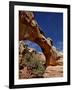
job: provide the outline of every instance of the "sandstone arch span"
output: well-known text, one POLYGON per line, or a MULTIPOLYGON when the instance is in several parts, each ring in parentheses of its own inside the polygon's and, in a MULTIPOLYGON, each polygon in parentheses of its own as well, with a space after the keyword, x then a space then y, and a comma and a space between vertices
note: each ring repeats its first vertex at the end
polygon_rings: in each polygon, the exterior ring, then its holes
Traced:
POLYGON ((52 42, 51 44, 49 39, 49 41, 45 38, 44 34, 41 30, 38 24, 35 19, 33 12, 29 11, 19 11, 19 40, 29 40, 34 42, 38 44, 41 48, 46 58, 46 65, 47 67, 50 63, 51 52, 52 42))

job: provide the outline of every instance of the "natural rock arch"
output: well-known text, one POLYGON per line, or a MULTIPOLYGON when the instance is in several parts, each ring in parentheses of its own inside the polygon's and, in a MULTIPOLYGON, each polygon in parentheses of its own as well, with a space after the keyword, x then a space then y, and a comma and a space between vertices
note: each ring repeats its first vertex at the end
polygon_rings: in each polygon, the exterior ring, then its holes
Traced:
POLYGON ((34 42, 38 44, 41 48, 46 58, 46 65, 47 67, 50 63, 51 51, 52 44, 52 40, 50 43, 50 40, 47 40, 44 35, 44 34, 41 30, 35 19, 33 12, 29 11, 19 11, 19 40, 29 40, 34 42))

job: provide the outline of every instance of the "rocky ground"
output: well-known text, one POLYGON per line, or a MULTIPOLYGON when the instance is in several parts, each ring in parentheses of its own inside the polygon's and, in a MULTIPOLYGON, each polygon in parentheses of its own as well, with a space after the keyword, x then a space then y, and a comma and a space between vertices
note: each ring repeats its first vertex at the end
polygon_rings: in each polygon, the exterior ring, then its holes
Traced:
POLYGON ((57 77, 62 77, 63 75, 63 66, 58 66, 60 65, 56 66, 48 66, 46 69, 44 74, 42 75, 46 78, 57 77))
POLYGON ((27 47, 23 41, 21 41, 19 47, 19 78, 21 79, 36 78, 48 78, 52 77, 50 78, 55 77, 62 77, 63 75, 63 56, 61 52, 57 51, 55 51, 59 54, 59 58, 56 60, 54 62, 52 57, 51 59, 51 63, 50 61, 51 64, 45 68, 45 66, 44 66, 46 59, 45 61, 45 57, 43 53, 41 52, 36 52, 36 50, 32 48, 27 47), (27 61, 31 56, 32 56, 31 61, 27 61), (29 56, 30 54, 30 57, 29 56), (34 59, 36 60, 33 60, 34 59))

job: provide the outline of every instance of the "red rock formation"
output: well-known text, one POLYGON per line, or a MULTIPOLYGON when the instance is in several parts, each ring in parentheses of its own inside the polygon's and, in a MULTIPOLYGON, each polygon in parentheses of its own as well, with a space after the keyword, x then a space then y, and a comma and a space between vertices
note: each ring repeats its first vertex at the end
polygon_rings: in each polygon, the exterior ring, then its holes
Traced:
POLYGON ((50 61, 52 53, 51 51, 52 47, 52 41, 51 40, 47 40, 44 35, 36 21, 34 17, 34 16, 33 12, 29 11, 31 12, 27 11, 20 11, 19 14, 19 40, 29 40, 34 42, 38 44, 41 48, 46 58, 46 65, 47 67, 50 63, 50 61))

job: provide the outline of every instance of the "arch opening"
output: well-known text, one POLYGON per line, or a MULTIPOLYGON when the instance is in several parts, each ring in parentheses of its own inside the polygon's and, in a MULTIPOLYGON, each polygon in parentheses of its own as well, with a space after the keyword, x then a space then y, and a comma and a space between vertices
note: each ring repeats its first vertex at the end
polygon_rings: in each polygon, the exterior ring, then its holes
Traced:
POLYGON ((34 49, 38 52, 42 52, 42 50, 40 46, 36 43, 28 40, 24 40, 25 44, 29 45, 27 46, 34 49))

